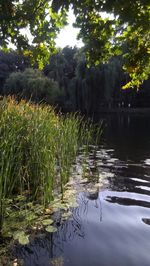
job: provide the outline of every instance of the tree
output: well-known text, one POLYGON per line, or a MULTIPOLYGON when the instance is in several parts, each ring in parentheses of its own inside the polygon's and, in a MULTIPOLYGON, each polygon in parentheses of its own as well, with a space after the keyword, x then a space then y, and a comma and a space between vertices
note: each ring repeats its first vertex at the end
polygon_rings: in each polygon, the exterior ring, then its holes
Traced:
POLYGON ((4 94, 7 95, 14 95, 19 99, 21 98, 34 101, 35 102, 45 102, 51 104, 55 104, 59 103, 59 98, 61 97, 61 93, 58 86, 58 83, 44 76, 43 75, 39 70, 35 70, 30 68, 28 68, 23 72, 13 72, 6 81, 4 88, 4 94))
POLYGON ((3 87, 6 80, 12 72, 17 71, 21 71, 25 70, 25 68, 30 66, 29 59, 23 56, 17 54, 16 52, 12 51, 5 53, 7 52, 0 51, 0 94, 4 93, 3 92, 3 87))
POLYGON ((15 45, 20 53, 24 52, 24 54, 30 56, 32 63, 35 59, 41 69, 44 63, 48 60, 50 52, 54 52, 54 40, 60 28, 66 24, 66 11, 62 8, 60 12, 53 12, 51 6, 51 1, 47 0, 27 0, 23 1, 19 0, 0 0, 0 44, 5 50, 11 42, 15 45))
POLYGON ((77 61, 75 57, 77 52, 77 48, 72 48, 67 46, 61 50, 61 49, 55 54, 50 57, 49 62, 44 68, 43 71, 46 76, 53 79, 58 82, 60 88, 63 96, 61 99, 62 101, 61 103, 63 110, 73 110, 73 97, 75 100, 75 97, 71 88, 70 88, 72 84, 73 79, 75 76, 75 72, 77 64, 77 61))
POLYGON ((125 88, 131 86, 129 87, 139 86, 145 78, 146 80, 150 72, 150 59, 149 55, 150 39, 149 27, 150 17, 150 10, 149 1, 145 0, 126 1, 120 0, 116 0, 96 1, 92 0, 86 1, 74 1, 74 9, 76 17, 76 24, 80 29, 79 37, 81 37, 85 44, 85 49, 89 63, 94 63, 99 64, 99 61, 107 62, 108 58, 114 55, 123 55, 124 59, 124 70, 127 71, 132 79, 125 88), (108 15, 107 18, 102 18, 105 11, 108 15))
POLYGON ((48 59, 48 52, 54 50, 54 41, 56 34, 62 26, 66 24, 67 12, 71 6, 74 11, 76 18, 75 26, 80 28, 79 38, 82 38, 85 44, 85 50, 89 64, 97 64, 101 61, 106 62, 111 55, 122 54, 124 58, 124 69, 130 74, 131 80, 128 84, 129 87, 139 86, 142 81, 148 77, 150 70, 150 59, 149 55, 150 39, 149 27, 150 17, 150 11, 149 0, 125 0, 84 0, 80 1, 74 0, 65 0, 61 1, 53 0, 27 0, 23 1, 15 0, 1 0, 0 9, 0 32, 1 44, 6 47, 8 40, 11 40, 18 48, 31 56, 31 58, 36 57, 40 67, 42 67, 42 58, 48 59), (30 47, 28 36, 24 36, 21 30, 28 29, 32 36, 32 44, 30 47), (108 14, 107 18, 104 18, 103 14, 108 14))

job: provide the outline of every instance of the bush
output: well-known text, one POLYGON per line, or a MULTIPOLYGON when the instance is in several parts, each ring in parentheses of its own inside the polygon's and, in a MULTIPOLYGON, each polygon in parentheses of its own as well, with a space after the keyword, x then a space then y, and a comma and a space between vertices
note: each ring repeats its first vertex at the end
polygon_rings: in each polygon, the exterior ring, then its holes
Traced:
POLYGON ((58 83, 44 76, 41 71, 29 68, 28 68, 23 72, 13 72, 6 81, 5 85, 4 86, 4 95, 14 95, 19 99, 23 99, 30 100, 34 102, 45 102, 51 104, 58 104, 61 100, 62 94, 60 90, 59 91, 58 83))

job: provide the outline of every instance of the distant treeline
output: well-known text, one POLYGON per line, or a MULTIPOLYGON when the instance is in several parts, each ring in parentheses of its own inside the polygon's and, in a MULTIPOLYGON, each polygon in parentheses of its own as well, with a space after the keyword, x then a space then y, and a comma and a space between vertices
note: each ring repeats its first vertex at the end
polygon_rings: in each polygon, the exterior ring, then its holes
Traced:
POLYGON ((79 111, 83 113, 89 114, 97 112, 104 108, 139 107, 150 107, 150 79, 146 81, 139 90, 135 89, 122 90, 122 86, 129 80, 129 76, 122 71, 122 61, 121 57, 114 57, 106 64, 102 64, 88 68, 86 64, 85 57, 81 49, 66 47, 63 49, 58 51, 58 53, 51 56, 48 63, 44 68, 42 72, 36 69, 36 66, 31 66, 29 59, 14 52, 15 51, 7 53, 0 51, 0 95, 15 95, 18 99, 22 98, 36 102, 45 102, 49 104, 56 105, 64 111, 79 111))

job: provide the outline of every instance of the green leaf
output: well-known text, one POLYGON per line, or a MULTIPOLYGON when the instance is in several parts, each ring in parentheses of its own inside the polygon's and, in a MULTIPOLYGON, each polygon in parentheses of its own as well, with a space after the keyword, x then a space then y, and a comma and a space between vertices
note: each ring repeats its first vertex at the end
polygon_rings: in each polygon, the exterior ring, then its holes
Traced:
POLYGON ((21 245, 27 245, 29 243, 29 239, 27 235, 23 234, 25 235, 20 235, 19 239, 18 240, 21 245))
POLYGON ((53 226, 50 225, 46 227, 45 230, 50 233, 53 233, 57 231, 57 228, 53 226))
POLYGON ((42 224, 46 226, 47 225, 51 225, 54 221, 51 219, 46 219, 42 221, 42 224))
POLYGON ((18 231, 14 232, 13 236, 14 240, 18 240, 18 241, 21 245, 25 245, 29 243, 29 236, 24 233, 24 231, 18 231))

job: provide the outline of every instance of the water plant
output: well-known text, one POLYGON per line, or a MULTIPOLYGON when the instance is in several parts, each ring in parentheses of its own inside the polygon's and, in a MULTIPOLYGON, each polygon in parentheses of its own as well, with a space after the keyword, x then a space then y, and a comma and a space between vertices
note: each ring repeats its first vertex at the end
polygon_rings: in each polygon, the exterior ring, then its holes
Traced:
POLYGON ((62 195, 64 186, 69 178, 73 162, 75 160, 79 146, 84 142, 87 145, 90 141, 92 132, 78 115, 66 115, 65 117, 55 113, 55 111, 52 107, 44 105, 38 105, 23 101, 18 102, 11 98, 3 98, 0 102, 0 170, 0 228, 2 229, 3 222, 6 215, 6 209, 8 202, 12 201, 11 203, 13 206, 13 197, 19 196, 25 197, 24 206, 28 206, 29 202, 35 202, 45 207, 48 204, 52 201, 55 189, 58 188, 62 195))

